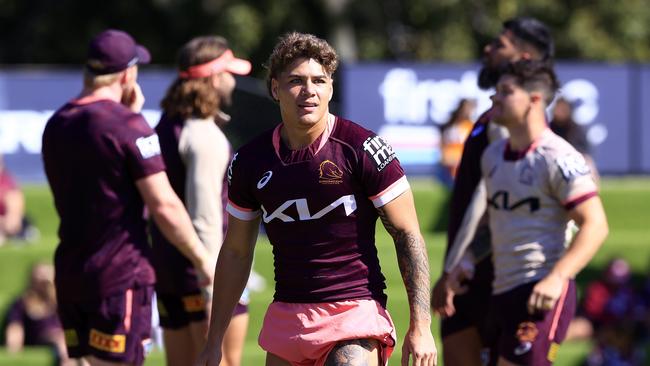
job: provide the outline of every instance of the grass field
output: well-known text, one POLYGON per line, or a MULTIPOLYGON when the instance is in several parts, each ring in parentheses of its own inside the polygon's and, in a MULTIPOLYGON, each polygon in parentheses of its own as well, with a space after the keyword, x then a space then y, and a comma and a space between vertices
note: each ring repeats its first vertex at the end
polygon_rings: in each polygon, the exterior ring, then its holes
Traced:
MULTIPOLYGON (((588 280, 597 276, 599 271, 612 256, 617 255, 627 258, 638 277, 648 273, 650 262, 650 214, 646 206, 650 200, 650 178, 609 178, 602 181, 602 197, 610 222, 610 235, 605 244, 592 263, 578 278, 579 285, 583 286, 588 280)), ((9 302, 23 289, 30 264, 38 260, 51 261, 53 251, 57 241, 56 236, 57 217, 54 211, 49 190, 43 186, 25 186, 28 212, 41 230, 41 239, 32 245, 15 245, 11 243, 0 248, 0 313, 4 313, 9 302)), ((433 279, 437 278, 440 271, 445 237, 443 233, 432 231, 444 211, 445 191, 430 180, 412 180, 420 222, 428 247, 433 279)), ((272 297, 273 270, 271 248, 267 240, 262 237, 257 243, 255 269, 268 280, 269 287, 261 293, 253 293, 250 307, 251 321, 244 354, 243 365, 263 365, 265 355, 257 345, 256 339, 265 309, 272 297)), ((383 271, 387 279, 388 307, 395 321, 400 341, 408 324, 408 304, 397 265, 392 241, 382 227, 378 224, 377 243, 383 271)), ((31 349, 18 356, 9 355, 0 347, 0 365, 48 365, 50 361, 47 351, 43 349, 31 349)), ((590 347, 588 342, 566 343, 560 348, 557 365, 578 365, 590 347)), ((164 364, 163 355, 160 351, 153 351, 145 365, 151 366, 164 364)), ((401 356, 401 342, 393 355, 391 364, 398 364, 401 356)), ((439 348, 438 321, 434 320, 433 328, 439 348)))

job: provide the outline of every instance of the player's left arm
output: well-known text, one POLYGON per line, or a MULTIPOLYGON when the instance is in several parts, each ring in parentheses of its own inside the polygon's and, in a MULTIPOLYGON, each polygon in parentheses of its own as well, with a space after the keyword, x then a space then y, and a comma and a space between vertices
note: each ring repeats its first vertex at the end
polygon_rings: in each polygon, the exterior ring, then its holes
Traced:
POLYGON ((589 262, 600 248, 608 234, 608 223, 601 200, 598 196, 593 196, 577 205, 569 211, 569 217, 575 221, 579 229, 567 250, 560 260, 556 263, 551 272, 535 286, 529 300, 529 311, 542 310, 548 310, 552 308, 560 297, 564 287, 568 281, 576 276, 589 262))
POLYGON ((430 298, 429 292, 430 284, 430 277, 428 257, 425 243, 420 231, 412 193, 409 189, 377 210, 384 226, 393 239, 395 244, 399 268, 405 285, 410 309, 410 326, 405 338, 403 349, 402 365, 408 365, 409 354, 413 356, 414 365, 435 365, 437 361, 437 351, 431 331, 430 298))

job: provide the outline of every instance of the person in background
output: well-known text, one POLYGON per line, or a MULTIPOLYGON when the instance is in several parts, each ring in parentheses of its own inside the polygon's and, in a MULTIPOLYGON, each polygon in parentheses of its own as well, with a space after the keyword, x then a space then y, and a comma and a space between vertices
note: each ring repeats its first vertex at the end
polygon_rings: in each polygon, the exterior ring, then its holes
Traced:
POLYGON ((589 165, 593 175, 597 182, 599 181, 599 175, 594 161, 591 155, 591 146, 587 138, 586 132, 583 127, 576 122, 573 117, 573 105, 566 99, 562 98, 558 98, 555 103, 550 124, 551 130, 559 136, 563 138, 573 146, 576 150, 582 154, 589 165))
MULTIPOLYGON (((475 268, 474 274, 466 283, 466 292, 455 297, 446 285, 449 273, 444 272, 432 290, 432 306, 441 319, 440 324, 444 359, 446 364, 455 365, 482 365, 487 357, 496 362, 494 350, 488 339, 492 330, 487 326, 486 322, 494 275, 492 260, 490 231, 485 217, 473 239, 467 258, 463 261, 467 266, 459 266, 456 270, 469 266, 475 268)), ((483 50, 482 66, 479 72, 478 86, 485 90, 495 87, 505 66, 509 63, 521 60, 540 60, 552 66, 554 58, 554 41, 549 28, 538 19, 527 17, 517 17, 505 21, 501 31, 483 50)), ((447 232, 447 258, 451 248, 464 230, 462 222, 469 211, 469 206, 481 178, 480 162, 482 154, 490 143, 506 137, 508 133, 492 121, 493 110, 489 109, 479 117, 465 143, 450 199, 447 232)))
MULTIPOLYGON (((236 82, 232 74, 245 75, 251 71, 251 62, 234 57, 226 39, 218 36, 201 36, 190 40, 180 49, 178 63, 179 73, 167 92, 162 102, 163 114, 156 128, 169 179, 174 190, 184 203, 200 239, 214 258, 218 256, 221 246, 225 227, 223 198, 228 189, 224 184, 225 174, 231 155, 230 143, 219 127, 230 120, 230 116, 223 112, 222 108, 230 103, 236 82)), ((157 277, 156 291, 168 365, 192 365, 204 344, 207 329, 212 288, 202 288, 191 263, 179 250, 165 239, 157 225, 153 225, 151 231, 153 242, 153 262, 157 277)), ((243 297, 237 306, 230 321, 223 345, 224 356, 221 366, 239 366, 241 359, 248 322, 247 299, 243 297)))
POLYGON ((476 100, 467 98, 461 99, 457 107, 452 113, 448 122, 441 126, 441 143, 442 157, 441 164, 444 166, 452 181, 455 177, 462 155, 464 144, 472 129, 473 125, 472 117, 476 108, 476 100))
POLYGON ((6 168, 3 159, 0 155, 0 247, 7 239, 17 237, 23 231, 24 223, 25 203, 23 193, 15 180, 6 168))
POLYGON ((84 85, 80 94, 57 110, 48 121, 43 134, 42 155, 45 171, 60 221, 58 232, 60 240, 55 252, 55 281, 59 317, 63 326, 69 357, 83 358, 92 365, 141 365, 151 346, 151 305, 155 275, 151 262, 151 248, 148 240, 145 207, 165 235, 193 264, 206 285, 212 282, 214 260, 201 242, 181 201, 174 192, 165 173, 158 137, 141 114, 144 97, 137 81, 138 65, 150 62, 150 53, 126 32, 110 29, 100 33, 91 40, 84 72, 84 85))
POLYGON ((11 353, 18 353, 26 346, 49 346, 53 349, 57 364, 64 365, 69 365, 73 364, 68 358, 65 346, 64 334, 56 312, 57 306, 54 285, 54 270, 51 264, 38 263, 33 265, 30 271, 28 286, 24 291, 10 306, 6 318, 5 336, 7 351, 11 353))

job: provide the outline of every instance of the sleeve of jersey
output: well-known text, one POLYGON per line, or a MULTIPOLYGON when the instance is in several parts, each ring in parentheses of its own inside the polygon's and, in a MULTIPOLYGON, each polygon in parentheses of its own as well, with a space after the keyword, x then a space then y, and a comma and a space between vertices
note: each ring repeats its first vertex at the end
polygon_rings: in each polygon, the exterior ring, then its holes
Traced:
POLYGON ((156 134, 147 123, 141 115, 134 115, 125 125, 120 136, 128 170, 134 180, 137 180, 153 174, 165 171, 165 165, 160 152, 160 143, 156 134))
POLYGON ((122 144, 126 159, 128 170, 135 180, 166 170, 162 157, 158 136, 149 126, 141 115, 136 115, 126 123, 122 136, 122 144))
POLYGON ((371 135, 363 142, 360 154, 361 178, 369 198, 376 208, 382 207, 409 189, 410 187, 403 170, 391 146, 382 137, 375 135, 371 135))
POLYGON ((248 221, 252 220, 258 217, 261 213, 259 204, 252 194, 250 188, 250 179, 246 176, 245 162, 240 158, 238 159, 239 153, 235 153, 227 170, 226 174, 228 185, 228 202, 226 207, 226 211, 233 216, 241 220, 248 221))
POLYGON ((567 210, 570 210, 588 199, 597 195, 598 190, 589 167, 582 155, 576 151, 559 154, 550 163, 550 173, 552 187, 558 199, 567 210))

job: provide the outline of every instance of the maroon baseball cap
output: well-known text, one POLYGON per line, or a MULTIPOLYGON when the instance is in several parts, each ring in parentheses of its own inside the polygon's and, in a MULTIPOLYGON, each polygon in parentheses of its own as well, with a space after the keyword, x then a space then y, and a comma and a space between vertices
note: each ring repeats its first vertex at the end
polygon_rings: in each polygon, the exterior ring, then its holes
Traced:
POLYGON ((90 43, 87 56, 86 69, 96 75, 101 75, 119 72, 127 68, 136 64, 145 64, 149 63, 151 59, 149 51, 143 46, 136 43, 132 37, 127 33, 119 30, 110 29, 102 32, 95 36, 90 43))

